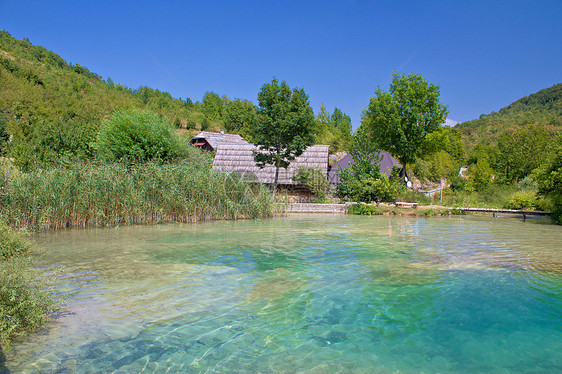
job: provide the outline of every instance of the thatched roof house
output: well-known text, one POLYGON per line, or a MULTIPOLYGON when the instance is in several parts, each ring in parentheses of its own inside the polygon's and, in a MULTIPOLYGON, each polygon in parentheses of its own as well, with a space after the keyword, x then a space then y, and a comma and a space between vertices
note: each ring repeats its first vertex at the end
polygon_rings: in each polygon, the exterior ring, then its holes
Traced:
MULTIPOLYGON (((273 184, 275 176, 275 167, 271 165, 267 165, 261 169, 255 164, 253 152, 257 147, 251 144, 222 144, 217 149, 213 164, 213 168, 232 172, 244 176, 246 179, 258 181, 266 184, 273 184)), ((323 174, 327 176, 328 162, 328 145, 315 145, 306 149, 303 154, 292 161, 287 169, 280 168, 278 182, 279 185, 294 185, 299 184, 292 179, 298 167, 311 167, 319 169, 323 174)))
MULTIPOLYGON (((336 185, 341 183, 338 173, 339 168, 344 169, 350 168, 353 163, 353 158, 351 154, 348 154, 332 166, 328 174, 328 179, 332 187, 335 187, 336 185)), ((394 165, 402 166, 401 165, 398 160, 397 160, 386 151, 382 151, 378 153, 381 158, 379 165, 381 174, 385 174, 389 177, 391 172, 394 165)))
POLYGON ((220 146, 224 145, 241 144, 245 145, 249 145, 249 143, 239 135, 235 134, 230 134, 222 132, 219 133, 215 132, 210 132, 204 131, 191 139, 190 143, 195 146, 199 147, 207 151, 213 151, 217 150, 220 146))

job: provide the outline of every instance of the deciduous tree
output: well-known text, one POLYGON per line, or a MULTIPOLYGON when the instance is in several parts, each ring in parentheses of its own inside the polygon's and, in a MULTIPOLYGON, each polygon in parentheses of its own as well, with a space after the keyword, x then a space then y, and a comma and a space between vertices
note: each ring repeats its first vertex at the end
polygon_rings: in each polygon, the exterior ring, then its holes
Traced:
POLYGON ((439 87, 426 81, 419 75, 400 75, 395 72, 389 91, 385 92, 381 88, 377 88, 375 97, 371 98, 369 106, 363 115, 363 124, 370 132, 372 138, 380 149, 388 151, 402 163, 401 177, 405 175, 407 164, 415 161, 416 157, 421 156, 423 151, 422 145, 426 136, 435 131, 444 123, 448 112, 447 107, 439 102, 439 87))
POLYGON ((280 83, 274 78, 271 83, 263 85, 258 95, 259 107, 259 114, 254 137, 254 141, 259 149, 253 154, 256 162, 261 168, 268 164, 272 165, 276 168, 274 184, 276 190, 280 167, 287 168, 294 159, 302 154, 306 148, 313 144, 313 136, 315 121, 314 115, 309 103, 309 99, 304 89, 290 88, 285 81, 280 83))

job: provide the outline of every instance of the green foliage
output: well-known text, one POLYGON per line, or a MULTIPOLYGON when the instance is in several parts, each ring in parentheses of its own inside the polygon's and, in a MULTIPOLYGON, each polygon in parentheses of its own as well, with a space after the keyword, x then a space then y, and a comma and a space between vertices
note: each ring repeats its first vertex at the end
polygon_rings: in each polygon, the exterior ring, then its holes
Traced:
POLYGON ((353 162, 350 168, 344 170, 340 169, 337 171, 341 182, 336 188, 336 196, 346 200, 371 202, 369 201, 379 201, 383 196, 378 195, 379 191, 385 196, 384 189, 388 186, 383 182, 377 182, 381 177, 379 164, 380 160, 379 152, 374 146, 363 129, 359 129, 354 138, 351 154, 353 158, 353 162))
POLYGON ((388 202, 395 201, 399 194, 400 190, 400 186, 395 182, 390 181, 387 176, 383 174, 378 178, 369 177, 362 179, 356 179, 349 173, 349 169, 348 169, 339 174, 342 182, 337 188, 336 195, 345 200, 360 202, 382 202, 380 201, 388 202))
POLYGON ((68 164, 76 160, 83 160, 90 159, 93 155, 94 151, 92 145, 94 141, 98 130, 98 126, 88 123, 78 123, 74 120, 53 122, 39 127, 32 128, 31 133, 26 140, 19 138, 15 140, 9 149, 11 156, 15 159, 15 164, 25 171, 31 170, 37 168, 68 164))
POLYGON ((441 177, 449 178, 453 176, 458 175, 459 165, 451 155, 445 151, 441 150, 442 151, 435 152, 423 159, 418 159, 415 164, 413 170, 415 175, 420 179, 428 179, 435 182, 440 181, 441 177))
POLYGON ((227 132, 239 134, 246 139, 250 140, 253 134, 253 130, 257 119, 257 109, 254 104, 248 101, 239 99, 236 99, 232 101, 227 101, 225 109, 225 128, 227 132))
POLYGON ((33 228, 39 227, 96 226, 169 222, 181 222, 212 219, 233 219, 247 217, 266 217, 272 213, 272 197, 268 190, 260 184, 249 184, 232 175, 210 168, 211 161, 194 147, 190 158, 162 164, 154 162, 129 165, 122 163, 96 164, 90 163, 75 163, 67 167, 36 170, 11 179, 0 197, 0 214, 10 225, 33 228))
POLYGON ((416 160, 413 170, 415 175, 421 180, 428 179, 434 182, 440 181, 441 176, 449 179, 457 175, 460 168, 466 159, 466 151, 462 139, 462 135, 458 130, 448 127, 442 127, 436 131, 427 135, 424 142, 422 153, 425 155, 416 160))
POLYGON ((254 156, 256 163, 262 167, 268 164, 274 165, 276 169, 274 185, 277 186, 278 172, 280 167, 287 168, 292 160, 301 155, 305 149, 313 144, 314 120, 314 115, 309 103, 308 96, 303 89, 294 88, 292 91, 284 80, 281 84, 274 78, 271 83, 263 85, 258 95, 259 107, 259 114, 254 137, 254 141, 258 148, 254 156))
POLYGON ((223 114, 224 110, 223 105, 223 101, 217 93, 211 92, 206 92, 203 98, 202 105, 202 111, 206 118, 219 121, 223 118, 223 114))
POLYGON ((0 223, 0 264, 2 261, 6 261, 15 257, 20 257, 29 255, 32 251, 33 248, 30 242, 25 239, 22 234, 15 231, 10 228, 3 223, 0 223))
MULTIPOLYGON (((472 207, 493 208, 504 208, 509 200, 517 190, 516 185, 509 185, 494 183, 490 183, 483 191, 476 191, 472 188, 468 188, 464 190, 453 190, 450 188, 445 188, 443 191, 443 200, 442 204, 448 206, 472 207)), ((439 195, 434 198, 439 199, 439 195)))
MULTIPOLYGON (((66 127, 62 131, 76 139, 89 136, 90 128, 96 132, 103 119, 119 108, 148 109, 173 121, 177 118, 193 118, 204 115, 200 112, 200 106, 194 105, 189 99, 183 100, 173 98, 169 93, 144 87, 134 90, 115 83, 109 78, 105 81, 84 66, 68 64, 56 54, 22 40, 17 40, 5 31, 0 31, 0 116, 6 121, 1 121, 0 125, 4 125, 4 134, 0 133, 0 148, 3 138, 13 135, 13 147, 4 149, 25 168, 43 167, 64 162, 69 159, 82 158, 81 154, 91 141, 85 140, 81 149, 68 149, 65 145, 64 150, 60 155, 50 146, 44 150, 40 148, 49 142, 37 138, 58 136, 54 128, 58 126, 66 127), (45 135, 45 127, 50 127, 45 135)), ((63 139, 66 145, 68 139, 63 139)))
POLYGON ((1 223, 0 230, 0 345, 8 346, 10 339, 19 334, 35 330, 42 326, 57 306, 52 291, 46 288, 47 278, 31 268, 31 264, 28 257, 33 247, 22 235, 1 223))
POLYGON ((509 201, 504 205, 508 209, 537 209, 541 210, 542 206, 540 202, 537 198, 536 193, 531 191, 518 191, 512 195, 509 201))
POLYGON ((507 132, 500 137, 497 144, 495 170, 503 182, 510 183, 518 181, 529 175, 535 169, 544 163, 551 151, 553 137, 544 126, 533 125, 529 125, 519 129, 513 133, 507 132))
POLYGON ((164 118, 149 111, 134 110, 120 110, 114 113, 111 118, 103 122, 94 146, 99 157, 106 160, 117 161, 127 160, 140 162, 157 159, 164 160, 172 160, 185 154, 185 150, 169 122, 164 118))
POLYGON ((462 134, 458 129, 445 126, 429 134, 428 133, 424 141, 422 153, 430 155, 437 152, 443 151, 449 154, 456 162, 461 163, 465 161, 467 156, 465 146, 462 138, 462 134))
POLYGON ((469 169, 469 179, 471 187, 475 190, 481 192, 485 190, 489 185, 491 183, 492 169, 486 160, 487 159, 480 159, 477 163, 472 165, 469 169))
POLYGON ((326 176, 319 169, 310 167, 299 167, 295 173, 293 179, 298 182, 302 185, 307 187, 317 198, 321 200, 326 197, 326 192, 329 187, 329 183, 326 176))
POLYGON ((560 224, 562 224, 562 135, 557 138, 554 150, 545 164, 538 168, 533 173, 533 178, 537 181, 538 187, 538 193, 543 196, 547 197, 552 200, 553 210, 553 222, 560 224))
POLYGON ((209 120, 208 122, 207 118, 203 118, 200 125, 201 131, 207 131, 209 129, 210 125, 209 120))
POLYGON ((397 200, 411 202, 416 202, 420 204, 430 204, 432 201, 430 197, 426 196, 422 193, 416 192, 415 190, 408 188, 402 184, 397 184, 397 190, 398 192, 396 198, 393 200, 397 200))
POLYGON ((332 115, 328 112, 322 103, 319 114, 316 117, 315 144, 325 144, 330 145, 330 152, 335 153, 341 151, 350 151, 353 141, 351 121, 351 118, 345 114, 340 109, 335 108, 332 115))
POLYGON ((2 114, 0 112, 0 155, 4 154, 6 148, 9 140, 9 135, 7 131, 7 122, 2 114))
POLYGON ((348 211, 347 212, 348 214, 359 215, 383 215, 384 211, 375 206, 371 205, 363 204, 353 204, 348 207, 348 211))
POLYGON ((182 126, 180 118, 176 117, 174 121, 174 127, 178 129, 180 129, 182 126))
POLYGON ((548 132, 554 132, 562 130, 562 82, 549 88, 544 89, 527 97, 522 98, 494 113, 483 115, 478 119, 458 124, 454 127, 462 132, 469 147, 472 147, 482 142, 494 145, 506 130, 513 133, 518 129, 533 124, 541 125, 545 127, 548 132))
POLYGON ((395 73, 388 93, 378 87, 376 91, 376 96, 370 100, 370 104, 363 116, 363 125, 369 130, 374 141, 381 149, 389 152, 401 162, 403 169, 402 175, 404 175, 408 163, 414 162, 417 157, 422 155, 424 142, 427 135, 439 129, 442 123, 444 123, 448 112, 446 107, 439 102, 439 87, 426 81, 419 75, 400 75, 395 73))

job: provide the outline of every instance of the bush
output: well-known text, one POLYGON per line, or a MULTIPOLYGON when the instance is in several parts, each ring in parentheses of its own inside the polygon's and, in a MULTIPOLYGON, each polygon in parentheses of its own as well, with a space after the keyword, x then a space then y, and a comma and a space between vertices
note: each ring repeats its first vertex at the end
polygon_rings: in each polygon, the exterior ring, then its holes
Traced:
POLYGON ((98 134, 94 147, 98 156, 103 159, 113 161, 120 161, 125 160, 142 162, 155 159, 166 160, 176 159, 185 153, 185 147, 175 133, 168 120, 149 111, 133 110, 121 110, 114 113, 109 120, 104 121, 98 134))
POLYGON ((375 206, 364 204, 354 204, 350 206, 349 206, 347 214, 362 215, 383 215, 384 212, 375 206))
POLYGON ((201 129, 201 131, 207 131, 209 129, 210 125, 210 124, 207 118, 203 118, 200 125, 201 129))
POLYGON ((488 187, 491 182, 492 170, 488 162, 484 159, 479 159, 476 164, 471 165, 469 169, 469 177, 470 183, 473 189, 477 191, 484 191, 488 187))
POLYGON ((340 172, 340 176, 342 183, 337 186, 336 193, 337 196, 345 200, 360 202, 382 202, 395 201, 400 191, 400 186, 395 182, 390 181, 386 175, 383 175, 378 178, 369 177, 362 179, 355 179, 348 168, 340 172))
POLYGON ((30 254, 32 250, 32 246, 29 242, 25 240, 21 234, 14 231, 1 222, 0 224, 0 261, 6 261, 15 257, 19 257, 24 256, 30 254))
POLYGON ((0 242, 2 253, 0 260, 0 345, 8 346, 11 338, 17 335, 35 330, 41 326, 58 307, 52 291, 45 286, 50 280, 45 276, 31 269, 31 263, 29 258, 25 256, 31 252, 32 245, 23 238, 21 234, 14 231, 3 224, 0 224, 0 242))
POLYGON ((326 191, 329 187, 329 183, 326 176, 322 173, 320 169, 316 168, 308 167, 299 167, 294 175, 293 179, 298 182, 302 185, 307 187, 319 200, 325 200, 326 195, 326 191))
POLYGON ((504 205, 508 209, 536 209, 538 206, 538 200, 535 192, 529 191, 518 191, 512 195, 509 201, 504 205))

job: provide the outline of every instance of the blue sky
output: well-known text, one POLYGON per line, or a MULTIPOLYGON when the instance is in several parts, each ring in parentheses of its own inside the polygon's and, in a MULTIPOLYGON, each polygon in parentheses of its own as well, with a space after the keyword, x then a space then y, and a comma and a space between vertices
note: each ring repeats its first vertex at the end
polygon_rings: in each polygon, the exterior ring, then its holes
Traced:
POLYGON ((134 88, 143 85, 169 92, 174 96, 200 101, 206 91, 257 102, 257 92, 274 76, 294 87, 304 87, 316 114, 323 102, 331 112, 336 106, 352 117, 354 129, 360 124, 361 116, 377 86, 388 89, 393 70, 406 74, 415 73, 440 86, 442 102, 449 106, 449 119, 461 122, 495 111, 522 97, 562 81, 562 0, 506 1, 371 1, 365 0, 323 1, 54 1, 0 0, 0 27, 19 39, 28 37, 32 43, 54 51, 67 61, 85 66, 104 77, 134 88))

